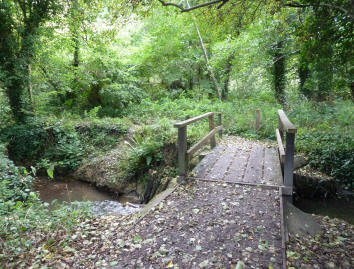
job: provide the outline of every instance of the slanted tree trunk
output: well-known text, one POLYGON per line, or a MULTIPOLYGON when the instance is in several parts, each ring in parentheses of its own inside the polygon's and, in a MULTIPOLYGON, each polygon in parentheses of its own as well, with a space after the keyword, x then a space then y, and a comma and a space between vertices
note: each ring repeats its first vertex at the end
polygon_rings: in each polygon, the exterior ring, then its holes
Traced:
MULTIPOLYGON (((206 62, 207 70, 212 81, 213 82, 214 90, 218 98, 221 99, 221 92, 213 70, 210 65, 209 62, 208 54, 205 46, 196 21, 195 17, 193 17, 193 21, 197 32, 200 44, 201 47, 203 52, 204 58, 206 62)), ((190 7, 189 1, 187 0, 186 0, 187 6, 190 7)))
POLYGON ((285 56, 282 51, 283 47, 283 42, 279 40, 273 48, 274 52, 273 73, 274 89, 275 93, 275 97, 279 103, 283 106, 285 105, 285 71, 286 73, 285 66, 285 56))

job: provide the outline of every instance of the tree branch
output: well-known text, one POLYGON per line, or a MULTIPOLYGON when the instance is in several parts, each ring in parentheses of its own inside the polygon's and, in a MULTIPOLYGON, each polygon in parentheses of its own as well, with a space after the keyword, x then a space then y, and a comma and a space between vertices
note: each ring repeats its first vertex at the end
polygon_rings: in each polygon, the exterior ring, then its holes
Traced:
POLYGON ((300 8, 311 7, 315 7, 324 6, 332 9, 336 9, 339 10, 348 15, 353 19, 354 17, 353 12, 351 12, 344 8, 339 6, 326 3, 322 3, 306 4, 301 4, 297 2, 290 2, 288 3, 284 3, 284 6, 291 7, 300 8))
POLYGON ((204 3, 197 5, 191 7, 185 8, 181 5, 169 2, 166 2, 162 0, 157 0, 164 6, 173 6, 181 10, 181 12, 188 12, 193 10, 196 9, 212 5, 219 3, 221 4, 216 8, 220 8, 230 0, 215 0, 204 3), (220 3, 221 2, 223 3, 220 3))

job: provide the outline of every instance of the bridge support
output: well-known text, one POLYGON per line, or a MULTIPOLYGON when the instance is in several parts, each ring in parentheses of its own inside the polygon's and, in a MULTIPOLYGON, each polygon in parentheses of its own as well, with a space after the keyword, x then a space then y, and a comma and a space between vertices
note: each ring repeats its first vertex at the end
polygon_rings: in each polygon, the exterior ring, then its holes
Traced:
POLYGON ((187 148, 187 126, 183 126, 183 127, 178 128, 178 173, 180 178, 182 179, 186 176, 187 164, 186 156, 187 148))

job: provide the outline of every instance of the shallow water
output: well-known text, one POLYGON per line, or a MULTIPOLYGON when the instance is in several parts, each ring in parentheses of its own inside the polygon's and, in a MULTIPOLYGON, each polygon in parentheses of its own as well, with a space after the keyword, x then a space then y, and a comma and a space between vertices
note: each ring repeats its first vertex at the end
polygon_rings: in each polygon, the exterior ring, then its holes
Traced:
POLYGON ((65 202, 82 201, 103 201, 108 200, 119 201, 119 197, 107 192, 102 191, 98 189, 94 186, 88 183, 67 178, 63 179, 50 179, 42 178, 35 181, 33 186, 34 190, 39 191, 39 197, 42 201, 51 203, 50 202, 54 200, 58 200, 60 202, 67 201, 65 202))
POLYGON ((50 203, 54 200, 61 202, 88 201, 92 202, 90 209, 94 215, 125 215, 134 213, 140 210, 142 206, 135 204, 138 200, 138 197, 131 195, 118 196, 106 191, 100 190, 93 185, 85 182, 79 181, 69 178, 65 178, 50 180, 46 178, 39 178, 34 182, 33 189, 39 192, 39 197, 42 201, 50 203))
POLYGON ((329 199, 325 200, 315 199, 314 200, 298 197, 294 200, 294 205, 303 211, 309 213, 318 215, 327 216, 331 218, 337 218, 345 220, 349 223, 354 225, 354 199, 349 197, 345 197, 340 199, 336 198, 337 199, 329 199))

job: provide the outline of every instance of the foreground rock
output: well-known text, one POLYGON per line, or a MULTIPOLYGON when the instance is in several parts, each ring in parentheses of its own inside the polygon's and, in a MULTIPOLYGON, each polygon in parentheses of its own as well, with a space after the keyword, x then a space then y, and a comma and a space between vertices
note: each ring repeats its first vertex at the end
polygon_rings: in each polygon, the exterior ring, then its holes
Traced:
POLYGON ((121 167, 127 164, 123 161, 127 159, 127 155, 129 151, 126 144, 121 143, 118 147, 110 151, 105 153, 104 155, 94 156, 83 161, 83 163, 72 175, 72 177, 78 180, 85 181, 92 183, 99 187, 105 187, 119 194, 125 194, 135 192, 139 195, 142 196, 144 192, 144 187, 136 180, 125 180, 126 175, 124 173, 125 169, 121 167))

